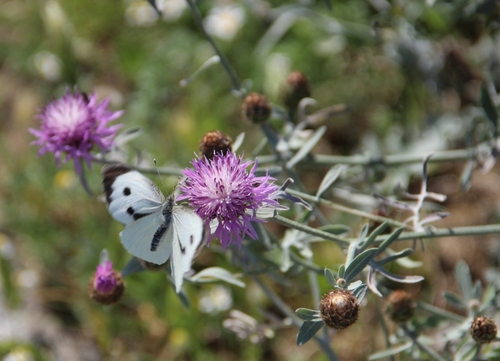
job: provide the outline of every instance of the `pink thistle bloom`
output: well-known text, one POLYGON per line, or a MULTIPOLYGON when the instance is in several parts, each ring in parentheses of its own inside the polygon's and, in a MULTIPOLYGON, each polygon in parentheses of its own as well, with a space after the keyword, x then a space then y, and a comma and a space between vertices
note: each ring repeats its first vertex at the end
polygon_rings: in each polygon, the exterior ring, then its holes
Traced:
POLYGON ((105 262, 98 265, 93 283, 94 289, 101 294, 108 294, 112 292, 117 286, 117 279, 116 274, 110 261, 106 260, 105 262))
POLYGON ((96 93, 87 96, 75 90, 73 94, 68 88, 65 95, 61 98, 53 101, 37 114, 36 118, 41 120, 41 128, 28 130, 39 139, 31 143, 39 146, 39 156, 49 152, 54 153, 57 164, 59 167, 62 153, 67 154, 63 162, 73 159, 76 173, 81 174, 81 167, 79 159, 84 159, 90 168, 92 156, 90 152, 96 145, 102 153, 110 150, 117 132, 121 125, 108 126, 108 123, 116 119, 122 115, 123 111, 108 111, 109 99, 104 100, 98 104, 96 93))
POLYGON ((240 246, 245 235, 257 240, 257 235, 251 222, 263 222, 256 215, 258 210, 263 207, 281 209, 280 205, 276 199, 279 193, 279 188, 271 182, 275 180, 268 175, 257 177, 254 173, 258 163, 250 161, 244 162, 230 151, 225 154, 215 154, 212 160, 196 158, 191 162, 195 169, 187 169, 183 171, 187 178, 185 182, 179 186, 181 194, 176 200, 187 200, 196 213, 210 226, 211 222, 213 227, 212 237, 220 240, 222 246, 226 247, 235 242, 240 246), (253 166, 248 172, 247 168, 253 164, 253 166))

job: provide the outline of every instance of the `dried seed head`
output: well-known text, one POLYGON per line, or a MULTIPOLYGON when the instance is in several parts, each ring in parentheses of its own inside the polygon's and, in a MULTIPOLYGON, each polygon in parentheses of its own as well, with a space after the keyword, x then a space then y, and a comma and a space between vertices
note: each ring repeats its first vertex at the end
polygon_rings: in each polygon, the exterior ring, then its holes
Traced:
POLYGON ((477 316, 473 321, 470 328, 470 332, 474 340, 478 343, 488 343, 492 341, 492 340, 496 338, 497 330, 497 326, 493 320, 483 316, 477 316))
POLYGON ((98 266, 96 271, 91 278, 88 286, 89 296, 94 300, 102 304, 107 305, 113 304, 119 301, 123 294, 125 288, 121 273, 113 271, 111 262, 107 261, 98 266))
POLYGON ((270 116, 272 112, 272 108, 266 97, 260 94, 256 93, 251 93, 246 96, 242 105, 242 117, 247 120, 253 123, 262 123, 266 121, 270 116))
POLYGON ((386 312, 389 316, 391 320, 397 323, 401 323, 405 322, 409 320, 413 317, 416 306, 415 302, 412 296, 403 290, 397 290, 392 292, 387 299, 387 303, 386 312))
POLYGON ((342 330, 355 323, 358 317, 359 307, 356 297, 352 295, 352 293, 346 290, 341 289, 337 289, 331 291, 323 296, 320 302, 320 313, 323 321, 327 326, 338 330, 342 330))
POLYGON ((224 155, 232 150, 232 139, 220 131, 210 131, 203 136, 200 142, 199 146, 200 152, 208 159, 212 159, 215 153, 224 155))
POLYGON ((295 110, 301 99, 311 96, 311 92, 309 82, 307 78, 303 73, 298 71, 294 71, 288 75, 284 83, 282 88, 283 100, 287 108, 295 110))

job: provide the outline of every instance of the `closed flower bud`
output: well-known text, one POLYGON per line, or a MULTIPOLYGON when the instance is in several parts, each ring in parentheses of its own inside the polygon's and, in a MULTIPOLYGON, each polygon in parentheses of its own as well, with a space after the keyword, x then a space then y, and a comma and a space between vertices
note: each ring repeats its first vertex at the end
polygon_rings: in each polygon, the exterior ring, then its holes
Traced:
POLYGON ((270 116, 272 112, 272 108, 266 97, 260 94, 256 93, 251 93, 247 95, 242 105, 242 117, 247 120, 253 123, 262 123, 266 121, 270 116))
POLYGON ((95 273, 90 280, 89 285, 89 293, 90 297, 101 304, 108 305, 118 302, 124 292, 124 283, 121 274, 113 270, 111 262, 107 260, 100 264, 99 264, 95 273))
POLYGON ((341 289, 337 289, 331 291, 323 296, 320 302, 320 313, 323 321, 327 326, 338 330, 342 330, 355 323, 358 317, 359 307, 356 297, 349 291, 341 289))
POLYGON ((199 146, 200 152, 208 159, 212 159, 215 153, 224 155, 232 150, 232 139, 223 133, 219 131, 210 131, 203 136, 200 142, 199 146))
POLYGON ((495 323, 492 319, 482 316, 477 316, 473 321, 470 328, 470 332, 474 340, 478 343, 488 343, 492 341, 492 340, 496 338, 497 331, 497 327, 495 323))
POLYGON ((412 296, 403 290, 397 290, 392 292, 387 299, 387 303, 386 312, 393 322, 400 323, 405 322, 409 320, 413 317, 416 306, 416 304, 412 296))
POLYGON ((283 94, 283 101, 287 108, 291 109, 295 109, 300 101, 304 98, 311 96, 311 92, 309 82, 307 78, 303 73, 298 71, 294 71, 288 75, 283 86, 282 92, 283 94))

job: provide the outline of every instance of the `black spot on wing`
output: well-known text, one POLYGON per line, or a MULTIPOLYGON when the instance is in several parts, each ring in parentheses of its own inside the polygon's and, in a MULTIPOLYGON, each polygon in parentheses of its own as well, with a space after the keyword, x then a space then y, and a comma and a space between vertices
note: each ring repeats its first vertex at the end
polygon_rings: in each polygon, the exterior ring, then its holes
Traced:
POLYGON ((128 207, 127 212, 128 214, 133 216, 135 212, 133 208, 132 207, 128 207))
POLYGON ((132 171, 132 169, 122 164, 114 163, 116 164, 112 164, 106 165, 102 168, 102 172, 103 178, 102 182, 106 198, 108 205, 111 201, 111 195, 113 192, 113 185, 117 177, 126 173, 132 171))
POLYGON ((137 220, 143 217, 150 215, 150 213, 135 213, 133 216, 134 220, 137 220))
POLYGON ((123 194, 126 196, 129 196, 131 193, 131 189, 129 187, 125 187, 123 190, 123 194))

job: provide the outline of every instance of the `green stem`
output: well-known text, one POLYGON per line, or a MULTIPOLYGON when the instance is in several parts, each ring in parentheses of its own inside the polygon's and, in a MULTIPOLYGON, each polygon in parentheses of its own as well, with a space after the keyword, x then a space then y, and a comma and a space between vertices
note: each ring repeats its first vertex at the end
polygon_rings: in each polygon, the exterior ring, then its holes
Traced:
MULTIPOLYGON (((278 296, 275 292, 270 289, 266 284, 264 284, 260 278, 256 276, 252 276, 254 280, 274 304, 283 314, 290 318, 296 327, 300 328, 302 321, 278 296)), ((313 337, 323 350, 327 356, 329 361, 336 361, 338 360, 335 354, 331 348, 329 344, 328 339, 321 338, 316 335, 313 337)))
POLYGON ((194 19, 201 31, 205 37, 209 42, 213 48, 220 59, 221 64, 226 71, 229 76, 233 86, 233 90, 240 91, 241 85, 236 73, 230 64, 228 60, 210 35, 206 31, 203 24, 202 16, 198 9, 193 0, 186 0, 189 6, 194 19))
POLYGON ((450 312, 429 304, 422 302, 417 302, 417 307, 428 312, 440 317, 460 323, 464 322, 465 318, 459 315, 450 312))

